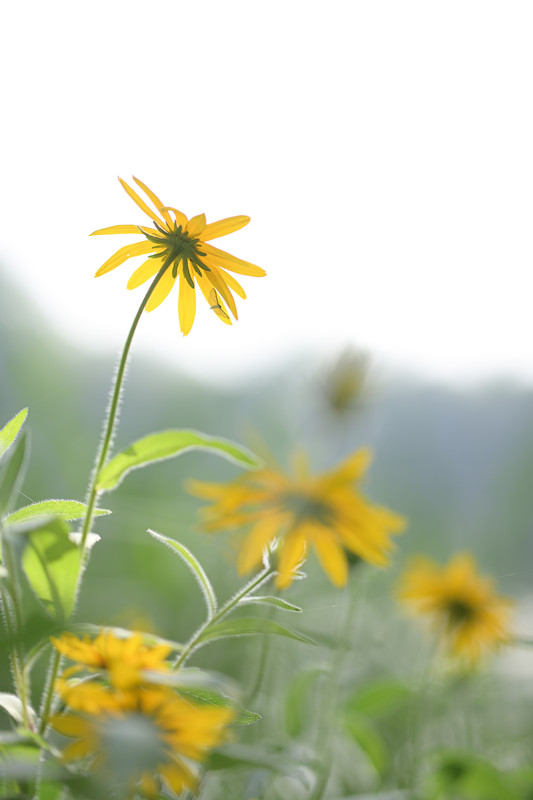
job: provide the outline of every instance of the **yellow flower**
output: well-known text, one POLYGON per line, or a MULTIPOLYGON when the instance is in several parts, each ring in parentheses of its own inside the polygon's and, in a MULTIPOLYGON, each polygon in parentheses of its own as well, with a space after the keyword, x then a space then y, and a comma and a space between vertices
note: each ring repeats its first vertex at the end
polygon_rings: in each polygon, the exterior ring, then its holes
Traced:
POLYGON ((237 564, 240 573, 244 574, 260 565, 264 550, 279 540, 278 574, 276 580, 278 588, 286 588, 291 584, 296 570, 305 557, 308 547, 312 545, 325 572, 336 586, 344 585, 348 577, 348 562, 344 548, 374 565, 386 565, 392 547, 391 534, 401 532, 406 524, 402 517, 386 509, 370 504, 352 484, 361 479, 371 458, 370 452, 364 449, 354 453, 334 470, 319 476, 310 476, 303 460, 298 464, 295 476, 288 476, 269 468, 244 474, 227 485, 190 481, 189 491, 214 503, 205 512, 205 529, 213 531, 250 525, 250 531, 241 548, 237 564))
POLYGON ((464 659, 474 665, 487 650, 495 649, 510 639, 509 620, 511 601, 495 593, 491 579, 478 574, 473 557, 465 552, 456 556, 443 568, 428 558, 418 558, 406 571, 399 586, 398 595, 414 612, 428 616, 446 640, 453 655, 464 659))
POLYGON ((134 181, 144 192, 156 210, 152 209, 126 182, 119 178, 123 188, 144 213, 152 220, 154 226, 118 225, 98 230, 90 235, 111 234, 129 234, 142 235, 144 240, 121 247, 96 273, 95 278, 103 275, 119 266, 131 257, 145 255, 149 257, 132 274, 127 285, 128 289, 134 289, 155 276, 159 271, 163 272, 146 306, 147 311, 153 310, 165 300, 179 277, 178 311, 181 331, 185 336, 190 332, 195 318, 196 306, 195 282, 199 287, 211 308, 225 324, 232 324, 226 308, 229 308, 236 320, 238 316, 232 290, 242 298, 247 298, 244 290, 227 270, 245 275, 260 277, 266 274, 260 267, 237 258, 207 243, 211 240, 239 230, 250 221, 248 216, 236 216, 208 224, 203 213, 188 220, 183 213, 172 207, 163 205, 157 196, 143 183, 134 177, 134 181))
POLYGON ((107 670, 113 687, 125 689, 141 681, 141 671, 146 670, 165 671, 169 668, 165 661, 172 648, 166 645, 145 645, 140 634, 136 633, 128 637, 118 637, 111 631, 101 630, 97 637, 93 639, 87 635, 80 638, 70 633, 63 633, 60 638, 51 638, 52 643, 60 653, 78 664, 70 670, 69 674, 86 669, 90 671, 107 670))
POLYGON ((120 787, 130 786, 131 796, 138 791, 150 798, 159 796, 161 777, 171 790, 179 794, 185 789, 196 789, 197 778, 194 762, 202 762, 209 751, 224 740, 226 726, 231 722, 234 712, 223 708, 205 705, 195 705, 182 698, 169 687, 138 687, 134 690, 116 693, 115 706, 94 715, 66 713, 52 717, 52 724, 56 731, 75 740, 64 748, 63 757, 66 762, 82 759, 90 759, 94 768, 102 774, 112 777, 120 787))

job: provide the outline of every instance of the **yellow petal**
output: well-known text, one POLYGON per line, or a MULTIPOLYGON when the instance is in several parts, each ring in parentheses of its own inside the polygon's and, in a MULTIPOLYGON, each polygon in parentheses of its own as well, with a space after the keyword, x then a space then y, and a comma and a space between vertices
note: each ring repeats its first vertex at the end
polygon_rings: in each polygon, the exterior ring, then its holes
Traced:
POLYGON ((144 255, 153 252, 153 245, 147 241, 140 242, 127 245, 121 248, 101 266, 99 270, 95 273, 95 277, 98 277, 111 271, 125 262, 128 258, 140 255, 144 255))
POLYGON ((275 582, 277 587, 281 589, 289 587, 293 580, 293 575, 303 560, 305 556, 307 548, 307 541, 305 536, 299 531, 287 535, 286 541, 282 544, 279 556, 278 575, 275 582))
POLYGON ((161 214, 169 226, 172 226, 172 222, 171 217, 159 198, 141 181, 134 176, 133 175, 133 180, 140 186, 150 199, 154 205, 161 214))
POLYGON ((219 263, 231 271, 246 275, 258 277, 265 276, 266 272, 261 268, 249 262, 239 259, 224 251, 218 249, 207 243, 202 243, 202 250, 208 254, 218 267, 219 263))
POLYGON ((131 225, 116 225, 106 228, 97 230, 90 234, 91 235, 126 234, 140 234, 141 232, 139 226, 131 225))
POLYGON ((210 305, 210 309, 214 311, 218 318, 222 320, 225 324, 232 325, 231 320, 227 312, 221 299, 217 293, 215 289, 211 289, 207 298, 210 305))
POLYGON ((234 299, 229 289, 225 283, 224 280, 216 267, 212 266, 209 272, 206 273, 206 277, 223 298, 229 307, 236 319, 238 319, 238 315, 234 299))
POLYGON ((195 237, 202 233, 205 227, 206 223, 206 219, 205 214, 201 214, 191 218, 186 227, 186 231, 190 236, 195 237))
POLYGON ((194 321, 196 310, 196 296, 195 289, 190 286, 182 272, 180 276, 178 307, 179 318, 180 324, 180 328, 184 336, 190 332, 194 321))
POLYGON ((172 274, 172 269, 169 267, 164 273, 157 284, 146 306, 146 311, 149 312, 158 307, 166 298, 170 292, 176 280, 172 274))
POLYGON ((174 207, 166 206, 165 209, 171 211, 175 214, 176 220, 177 225, 183 228, 187 225, 187 217, 180 211, 174 207))
POLYGON ((147 205, 141 198, 124 180, 119 177, 119 181, 127 193, 143 212, 148 215, 151 219, 159 225, 161 225, 162 221, 147 205))
POLYGON ((136 288, 144 283, 149 279, 154 276, 163 265, 163 259, 147 259, 138 269, 136 269, 129 279, 126 287, 131 290, 136 288))
POLYGON ((348 564, 344 551, 331 532, 316 527, 313 531, 312 538, 313 545, 319 560, 324 570, 334 585, 340 587, 345 585, 348 578, 348 564))
POLYGON ((231 289, 237 293, 242 299, 246 299, 246 294, 244 290, 240 284, 228 273, 220 267, 218 267, 218 270, 222 276, 224 281, 228 286, 231 289))
POLYGON ((202 241, 205 241, 223 236, 239 230, 250 222, 250 217, 246 216, 234 216, 206 225, 201 237, 202 241))

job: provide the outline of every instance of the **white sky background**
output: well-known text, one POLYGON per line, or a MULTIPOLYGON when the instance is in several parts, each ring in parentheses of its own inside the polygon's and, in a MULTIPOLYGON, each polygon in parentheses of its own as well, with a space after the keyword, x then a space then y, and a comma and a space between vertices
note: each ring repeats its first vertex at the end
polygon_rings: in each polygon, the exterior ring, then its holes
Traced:
POLYGON ((124 223, 141 224, 146 221, 115 178, 137 175, 165 201, 191 216, 205 211, 208 222, 241 213, 253 217, 248 227, 214 243, 267 269, 268 278, 242 278, 249 300, 238 302, 240 321, 231 328, 220 323, 201 298, 193 331, 184 339, 179 332, 176 289, 159 309, 143 318, 134 346, 205 377, 250 374, 304 349, 320 352, 349 344, 367 348, 381 360, 443 378, 474 378, 497 374, 533 378, 532 252, 533 190, 533 6, 532 2, 356 0, 258 2, 249 0, 38 2, 4 3, 0 34, 1 98, 0 263, 46 311, 53 325, 71 340, 119 351, 144 290, 125 291, 126 280, 142 259, 132 260, 95 281, 93 272, 130 237, 87 237, 93 229, 124 223))

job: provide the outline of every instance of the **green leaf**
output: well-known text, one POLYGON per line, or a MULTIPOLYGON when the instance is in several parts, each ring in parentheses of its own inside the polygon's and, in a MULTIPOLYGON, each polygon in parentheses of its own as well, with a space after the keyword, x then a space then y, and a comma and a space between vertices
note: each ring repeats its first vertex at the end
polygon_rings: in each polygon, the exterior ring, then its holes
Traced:
POLYGON ((13 417, 4 427, 0 432, 0 458, 10 447, 16 438, 28 414, 28 410, 26 407, 13 417))
POLYGON ((175 457, 192 450, 207 450, 232 461, 243 467, 250 468, 256 468, 259 464, 255 456, 248 450, 232 442, 222 439, 215 438, 203 433, 192 430, 170 430, 146 436, 131 445, 125 450, 115 456, 103 467, 98 476, 97 487, 98 491, 108 491, 114 489, 130 471, 147 465, 154 462, 175 457))
POLYGON ((274 596, 264 596, 250 595, 245 597, 244 597, 239 601, 239 605, 254 603, 266 604, 269 605, 274 606, 280 609, 292 612, 302 612, 301 608, 278 597, 274 596))
POLYGON ((287 730, 291 737, 297 737, 303 730, 307 717, 316 713, 316 709, 313 708, 313 704, 309 702, 309 697, 312 686, 319 678, 327 672, 325 668, 318 667, 301 672, 290 684, 287 694, 285 708, 285 722, 287 730))
POLYGON ((373 682, 359 690, 348 700, 348 705, 350 709, 366 716, 375 717, 388 714, 393 712, 400 708, 410 696, 411 692, 409 688, 403 684, 397 681, 385 679, 373 682))
MULTIPOLYGON (((11 524, 29 520, 36 517, 49 516, 56 516, 66 521, 71 521, 83 518, 87 507, 85 503, 72 500, 49 499, 49 500, 37 502, 20 508, 8 515, 5 521, 11 524)), ((106 509, 95 509, 94 514, 96 516, 110 514, 111 512, 106 509)))
POLYGON ((345 728, 352 738, 367 757, 373 765, 379 775, 383 776, 389 764, 389 757, 385 742, 370 720, 361 715, 355 713, 351 713, 345 717, 344 722, 345 728))
POLYGON ((263 634, 274 634, 286 637, 308 644, 315 644, 314 640, 302 634, 293 631, 267 619, 257 618, 235 618, 235 619, 223 621, 207 626, 197 641, 202 644, 215 639, 263 634))
POLYGON ((0 514, 8 512, 14 502, 24 477, 26 469, 29 452, 29 439, 27 433, 23 432, 19 438, 8 460, 4 463, 0 472, 0 514))
POLYGON ((180 557, 190 569, 200 588, 204 596, 207 608, 209 620, 213 617, 217 609, 217 599, 211 583, 204 569, 194 555, 183 545, 177 541, 168 537, 162 535, 148 528, 148 533, 163 543, 180 556, 180 557))
POLYGON ((179 694, 194 703, 202 705, 208 705, 233 710, 235 715, 230 724, 233 725, 249 725, 261 719, 261 715, 244 708, 235 701, 211 689, 202 687, 195 688, 179 689, 179 694))
POLYGON ((10 537, 23 537, 24 541, 21 562, 23 570, 33 591, 51 617, 61 624, 66 623, 74 608, 78 574, 81 564, 81 549, 71 541, 67 524, 59 518, 44 519, 33 527, 23 526, 9 528, 10 537))

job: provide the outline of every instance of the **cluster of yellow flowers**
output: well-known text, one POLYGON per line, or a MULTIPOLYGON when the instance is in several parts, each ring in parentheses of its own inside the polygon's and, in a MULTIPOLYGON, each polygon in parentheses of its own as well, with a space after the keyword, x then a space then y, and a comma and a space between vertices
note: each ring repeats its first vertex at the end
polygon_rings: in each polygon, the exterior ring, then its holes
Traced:
MULTIPOLYGON (((349 562, 346 552, 374 565, 383 566, 388 563, 393 544, 391 537, 405 529, 405 520, 399 515, 369 502, 356 485, 363 477, 371 457, 370 451, 363 449, 354 453, 335 469, 320 476, 311 476, 304 461, 300 460, 294 477, 273 468, 266 468, 247 473, 226 485, 190 481, 190 492, 212 503, 204 512, 204 529, 214 531, 236 528, 248 530, 238 556, 238 571, 245 574, 260 565, 266 551, 277 554, 277 588, 288 588, 312 546, 324 570, 335 586, 347 583, 349 562)), ((144 236, 143 241, 122 247, 96 272, 96 278, 112 270, 133 256, 148 255, 148 259, 131 276, 127 287, 131 289, 158 275, 145 307, 149 311, 157 307, 167 296, 179 277, 178 309, 181 329, 185 336, 191 329, 196 312, 195 283, 199 286, 210 306, 221 320, 231 325, 227 307, 236 319, 237 315, 232 290, 245 299, 244 289, 226 270, 257 277, 265 274, 264 270, 210 245, 207 241, 238 230, 250 221, 247 216, 238 216, 207 224, 204 214, 189 219, 174 207, 165 206, 145 184, 134 177, 135 182, 151 203, 152 208, 123 180, 119 179, 124 189, 137 205, 152 221, 155 227, 120 225, 98 230, 94 234, 135 234, 144 236)), ((432 618, 454 655, 476 663, 484 652, 509 640, 509 601, 495 593, 490 581, 477 573, 474 559, 467 554, 455 556, 448 566, 442 568, 427 559, 419 561, 407 570, 398 594, 411 608, 432 618)), ((352 381, 348 387, 348 396, 356 390, 360 383, 352 381)))
POLYGON ((226 727, 235 715, 230 709, 191 703, 170 686, 156 682, 157 675, 168 673, 169 646, 144 644, 140 633, 123 638, 103 629, 95 639, 66 633, 51 640, 58 651, 75 663, 65 671, 55 686, 68 711, 53 716, 52 724, 57 732, 74 740, 64 748, 63 755, 66 762, 83 759, 96 771, 122 787, 129 786, 132 796, 140 794, 148 798, 157 797, 164 786, 179 795, 184 789, 196 790, 198 781, 198 763, 203 761, 209 751, 224 740, 226 727))

